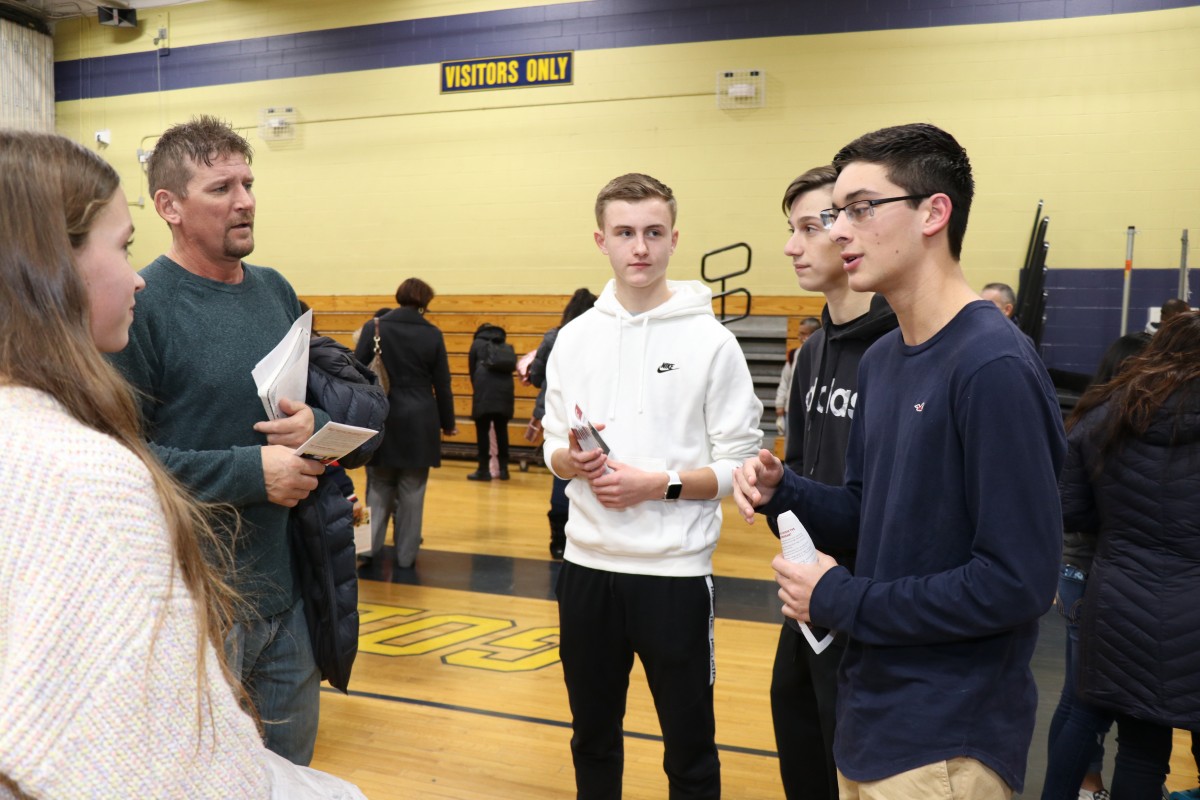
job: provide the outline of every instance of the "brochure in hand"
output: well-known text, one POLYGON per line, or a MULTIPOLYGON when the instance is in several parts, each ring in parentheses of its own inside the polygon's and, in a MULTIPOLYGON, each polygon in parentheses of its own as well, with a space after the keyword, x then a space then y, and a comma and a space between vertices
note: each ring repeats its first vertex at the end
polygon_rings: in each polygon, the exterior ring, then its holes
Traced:
MULTIPOLYGON (((815 563, 817 559, 817 551, 806 529, 793 512, 787 510, 776 519, 784 558, 794 563, 815 563)), ((799 622, 800 630, 816 654, 819 654, 825 650, 834 639, 834 633, 820 628, 814 630, 807 623, 799 622)))
POLYGON ((344 456, 375 436, 379 432, 366 428, 338 423, 330 421, 326 424, 295 451, 298 456, 320 461, 327 464, 344 456))
POLYGON ((573 419, 570 424, 570 430, 575 436, 581 450, 586 452, 592 450, 599 449, 606 455, 610 455, 610 449, 594 426, 588 420, 580 405, 577 402, 574 406, 573 419))

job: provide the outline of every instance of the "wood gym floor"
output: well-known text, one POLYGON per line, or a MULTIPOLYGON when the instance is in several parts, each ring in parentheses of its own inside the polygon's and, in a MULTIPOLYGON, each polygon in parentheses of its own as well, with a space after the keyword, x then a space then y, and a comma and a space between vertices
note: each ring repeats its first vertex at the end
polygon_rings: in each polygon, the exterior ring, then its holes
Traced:
MULTIPOLYGON (((365 571, 360 582, 360 647, 347 696, 324 687, 314 766, 353 781, 373 800, 396 798, 449 798, 455 800, 530 800, 573 797, 574 781, 569 748, 570 716, 557 653, 557 611, 552 590, 559 566, 549 558, 547 519, 550 476, 544 468, 512 469, 510 482, 475 483, 464 480, 473 463, 449 460, 432 472, 425 504, 424 543, 413 570, 394 570, 385 557, 365 571)), ((761 520, 752 527, 737 518, 726 500, 725 524, 713 567, 717 582, 717 677, 715 699, 724 796, 738 800, 774 800, 782 797, 767 697, 780 617, 769 563, 779 545, 761 520)), ((667 796, 658 724, 639 664, 634 666, 626 720, 625 797, 629 800, 658 800, 667 796)), ((1041 692, 1038 724, 1030 754, 1025 797, 1038 797, 1044 772, 1046 731, 1061 688, 1063 627, 1053 610, 1044 620, 1034 668, 1041 692)), ((1197 785, 1187 735, 1177 732, 1169 788, 1175 790, 1197 785)), ((362 470, 351 473, 361 493, 366 487, 362 470)), ((1115 746, 1109 737, 1107 755, 1110 770, 1115 746)))

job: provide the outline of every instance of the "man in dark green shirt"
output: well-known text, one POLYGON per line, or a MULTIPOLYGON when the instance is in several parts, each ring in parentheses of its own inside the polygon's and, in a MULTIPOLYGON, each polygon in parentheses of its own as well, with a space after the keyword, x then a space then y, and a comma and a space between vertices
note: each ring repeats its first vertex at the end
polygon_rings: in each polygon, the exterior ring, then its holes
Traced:
POLYGON ((232 580, 246 603, 225 645, 233 670, 240 675, 264 723, 267 747, 298 764, 310 763, 317 730, 319 676, 312 654, 287 539, 288 510, 315 488, 322 465, 296 456, 293 451, 329 419, 322 411, 292 401, 282 400, 283 418, 268 421, 250 370, 277 344, 300 313, 298 299, 285 278, 276 271, 242 262, 252 252, 255 205, 250 145, 226 124, 208 116, 171 128, 162 135, 148 163, 148 179, 157 212, 168 223, 173 237, 170 250, 141 271, 147 288, 139 295, 128 347, 111 359, 142 395, 142 410, 153 449, 169 470, 201 500, 232 505, 238 518, 225 521, 233 537, 236 572, 232 580))

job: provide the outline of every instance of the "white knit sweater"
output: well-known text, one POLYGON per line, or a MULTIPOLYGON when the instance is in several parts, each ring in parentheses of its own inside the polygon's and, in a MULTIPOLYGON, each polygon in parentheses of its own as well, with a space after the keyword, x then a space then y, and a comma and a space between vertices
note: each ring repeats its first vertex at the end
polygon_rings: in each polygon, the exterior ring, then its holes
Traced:
MULTIPOLYGON (((0 771, 29 795, 48 798, 266 798, 272 795, 263 761, 265 752, 252 720, 237 707, 232 691, 223 681, 212 646, 205 650, 211 707, 206 702, 198 728, 195 670, 196 619, 193 600, 177 572, 172 582, 170 543, 150 475, 136 456, 112 439, 78 423, 53 398, 31 389, 0 386, 0 771)), ((0 798, 10 797, 0 781, 0 798)))

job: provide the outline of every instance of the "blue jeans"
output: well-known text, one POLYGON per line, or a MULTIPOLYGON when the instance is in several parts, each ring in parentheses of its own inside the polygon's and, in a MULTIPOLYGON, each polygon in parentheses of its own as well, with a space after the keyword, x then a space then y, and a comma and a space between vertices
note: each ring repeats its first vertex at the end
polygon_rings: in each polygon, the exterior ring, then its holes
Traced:
POLYGON ((1079 623, 1087 577, 1080 569, 1064 564, 1061 569, 1056 605, 1066 624, 1067 631, 1064 682, 1059 702, 1051 721, 1049 734, 1047 771, 1041 800, 1076 800, 1084 776, 1089 772, 1100 772, 1103 764, 1103 740, 1112 725, 1111 715, 1086 703, 1077 694, 1079 623))
POLYGON ((225 648, 232 669, 240 678, 261 719, 267 748, 294 763, 305 766, 311 763, 318 727, 320 677, 314 660, 301 599, 290 609, 272 617, 237 622, 226 639, 225 648))

